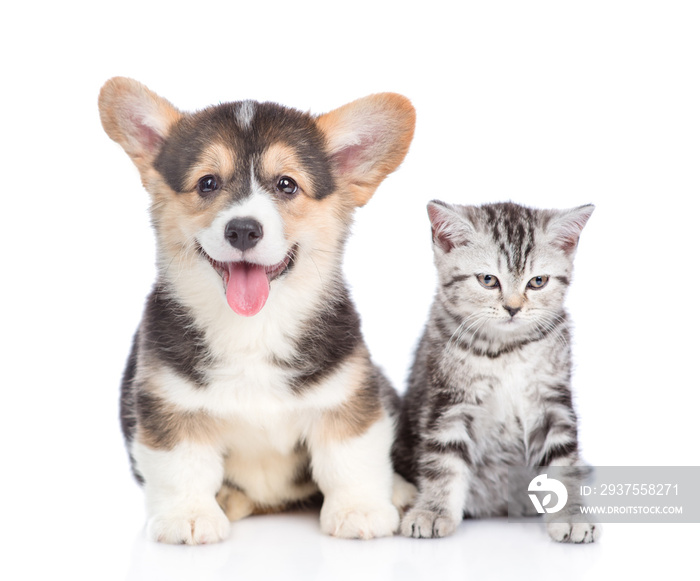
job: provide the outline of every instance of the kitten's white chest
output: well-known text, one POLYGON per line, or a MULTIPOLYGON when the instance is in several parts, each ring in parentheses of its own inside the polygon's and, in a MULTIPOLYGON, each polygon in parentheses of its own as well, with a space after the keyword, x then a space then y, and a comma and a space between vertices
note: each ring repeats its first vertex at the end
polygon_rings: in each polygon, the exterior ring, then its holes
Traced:
POLYGON ((488 432, 498 432, 502 436, 508 434, 513 438, 521 440, 532 426, 536 425, 543 413, 541 393, 541 386, 548 381, 548 374, 535 357, 528 357, 527 351, 504 355, 495 359, 474 356, 467 359, 464 368, 465 389, 468 400, 480 411, 477 415, 480 430, 488 432))

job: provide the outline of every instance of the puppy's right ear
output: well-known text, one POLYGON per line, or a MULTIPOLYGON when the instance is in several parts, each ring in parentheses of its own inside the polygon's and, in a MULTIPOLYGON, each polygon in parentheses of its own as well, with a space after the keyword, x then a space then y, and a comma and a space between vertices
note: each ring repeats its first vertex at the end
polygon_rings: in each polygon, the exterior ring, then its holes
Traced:
POLYGON ((403 162, 413 137, 416 115, 414 107, 406 97, 393 93, 379 93, 359 99, 318 117, 317 122, 326 137, 328 150, 342 188, 349 192, 356 206, 362 206, 368 202, 381 182, 403 162))
POLYGON ((109 137, 120 144, 138 168, 143 171, 152 164, 171 128, 183 115, 171 104, 151 91, 142 84, 132 79, 121 77, 114 77, 106 82, 101 90, 98 103, 102 125, 109 137))

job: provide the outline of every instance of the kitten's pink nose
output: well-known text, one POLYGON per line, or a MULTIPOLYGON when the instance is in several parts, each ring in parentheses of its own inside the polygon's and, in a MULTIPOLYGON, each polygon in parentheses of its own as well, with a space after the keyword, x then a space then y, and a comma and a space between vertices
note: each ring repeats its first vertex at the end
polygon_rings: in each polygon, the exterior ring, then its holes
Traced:
POLYGON ((521 307, 513 307, 508 305, 504 305, 504 307, 509 313, 511 317, 514 317, 521 309, 521 307))

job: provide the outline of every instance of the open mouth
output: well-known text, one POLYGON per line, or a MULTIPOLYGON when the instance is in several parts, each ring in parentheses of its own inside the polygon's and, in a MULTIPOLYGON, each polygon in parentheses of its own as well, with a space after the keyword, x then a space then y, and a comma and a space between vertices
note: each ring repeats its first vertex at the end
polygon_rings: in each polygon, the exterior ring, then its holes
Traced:
POLYGON ((213 259, 198 245, 198 250, 208 261, 217 273, 221 276, 228 304, 237 314, 245 316, 252 316, 258 313, 264 306, 269 295, 270 283, 288 272, 294 266, 298 246, 294 245, 282 261, 273 265, 262 265, 244 261, 222 262, 213 259))

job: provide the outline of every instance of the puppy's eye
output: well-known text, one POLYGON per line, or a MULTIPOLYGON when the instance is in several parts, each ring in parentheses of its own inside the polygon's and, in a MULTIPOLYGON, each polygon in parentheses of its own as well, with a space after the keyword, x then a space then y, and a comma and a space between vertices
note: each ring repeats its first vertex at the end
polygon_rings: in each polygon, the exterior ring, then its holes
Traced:
POLYGON ((491 289, 499 288, 500 284, 498 280, 495 276, 487 274, 477 274, 477 279, 482 286, 486 288, 491 289))
POLYGON ((219 184, 216 176, 211 175, 207 175, 199 179, 197 186, 197 191, 201 197, 205 197, 210 195, 219 189, 219 184))
POLYGON ((298 186, 296 182, 291 178, 287 176, 281 176, 276 184, 276 188, 278 192, 286 195, 287 196, 294 196, 298 191, 298 186))
POLYGON ((529 281, 527 286, 528 288, 538 290, 546 286, 548 282, 549 276, 544 275, 542 276, 538 276, 534 277, 529 281))

